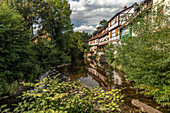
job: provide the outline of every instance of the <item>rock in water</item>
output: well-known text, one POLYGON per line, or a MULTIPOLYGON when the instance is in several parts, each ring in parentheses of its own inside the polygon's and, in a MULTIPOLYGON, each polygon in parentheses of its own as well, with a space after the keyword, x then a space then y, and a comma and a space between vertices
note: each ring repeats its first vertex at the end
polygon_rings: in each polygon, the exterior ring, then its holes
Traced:
POLYGON ((139 107, 140 109, 141 107, 142 112, 151 113, 162 113, 162 112, 146 104, 141 102, 138 100, 133 99, 131 103, 135 106, 139 107))

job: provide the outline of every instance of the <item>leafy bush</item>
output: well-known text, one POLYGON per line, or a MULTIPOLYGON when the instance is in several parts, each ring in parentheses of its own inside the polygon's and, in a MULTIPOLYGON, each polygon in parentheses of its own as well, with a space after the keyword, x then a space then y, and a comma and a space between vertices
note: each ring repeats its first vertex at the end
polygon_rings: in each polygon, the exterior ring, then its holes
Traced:
POLYGON ((120 93, 120 90, 114 89, 111 91, 105 91, 101 89, 96 87, 91 89, 86 88, 86 87, 78 82, 59 82, 59 81, 56 77, 52 80, 49 76, 48 78, 44 78, 41 82, 35 84, 31 83, 23 83, 24 85, 34 87, 35 89, 31 91, 31 89, 25 92, 24 91, 22 96, 23 102, 20 102, 17 106, 13 112, 63 112, 67 112, 71 113, 76 112, 89 112, 87 113, 93 112, 114 111, 120 111, 118 103, 123 97, 120 93), (45 85, 45 88, 41 88, 44 87, 45 85))
POLYGON ((170 47, 168 46, 169 40, 169 28, 165 28, 160 31, 150 35, 131 38, 128 39, 125 44, 113 49, 106 53, 108 57, 107 57, 110 62, 114 62, 117 66, 121 65, 122 66, 121 70, 123 70, 131 81, 134 81, 137 85, 138 88, 143 89, 145 94, 148 95, 153 95, 156 100, 159 104, 165 105, 169 105, 169 99, 168 95, 170 91, 169 82, 169 65, 170 61, 169 54, 170 47), (114 53, 115 49, 117 52, 116 56, 114 53))
POLYGON ((90 52, 90 48, 93 46, 91 45, 89 45, 86 47, 88 52, 89 50, 90 52))
POLYGON ((84 52, 87 53, 87 49, 85 49, 84 52))

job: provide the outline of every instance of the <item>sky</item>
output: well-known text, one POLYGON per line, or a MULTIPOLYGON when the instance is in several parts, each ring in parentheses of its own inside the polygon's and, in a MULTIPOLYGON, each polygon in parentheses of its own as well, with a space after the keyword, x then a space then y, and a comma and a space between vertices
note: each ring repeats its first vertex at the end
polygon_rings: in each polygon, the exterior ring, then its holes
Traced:
POLYGON ((90 34, 94 31, 95 31, 98 26, 99 26, 99 22, 104 19, 108 21, 110 19, 118 12, 122 10, 125 5, 128 7, 134 3, 136 2, 139 4, 144 0, 68 0, 70 7, 72 11, 71 18, 72 22, 74 25, 74 31, 80 31, 80 32, 84 31, 89 33, 90 34))

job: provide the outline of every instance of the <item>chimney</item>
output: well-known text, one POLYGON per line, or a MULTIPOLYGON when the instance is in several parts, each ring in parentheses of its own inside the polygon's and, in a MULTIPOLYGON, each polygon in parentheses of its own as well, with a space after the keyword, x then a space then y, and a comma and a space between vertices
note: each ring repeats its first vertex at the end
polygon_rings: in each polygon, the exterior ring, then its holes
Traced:
POLYGON ((124 10, 128 8, 127 7, 126 4, 123 8, 124 10))
POLYGON ((137 5, 138 5, 136 1, 134 4, 137 5))

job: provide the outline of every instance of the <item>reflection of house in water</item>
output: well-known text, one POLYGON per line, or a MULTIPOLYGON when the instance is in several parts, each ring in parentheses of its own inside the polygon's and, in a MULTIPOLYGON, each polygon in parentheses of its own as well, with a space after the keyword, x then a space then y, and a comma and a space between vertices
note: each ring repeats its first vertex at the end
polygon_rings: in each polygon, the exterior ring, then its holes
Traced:
POLYGON ((89 73, 90 72, 94 75, 98 77, 104 82, 105 82, 107 78, 103 75, 94 69, 92 68, 88 68, 89 73))
POLYGON ((118 85, 122 85, 122 80, 120 76, 118 75, 120 74, 115 71, 113 71, 114 75, 113 73, 114 77, 114 83, 118 85))
POLYGON ((106 81, 107 78, 101 74, 96 71, 96 70, 92 68, 88 68, 89 75, 100 84, 98 85, 102 87, 106 90, 108 90, 108 83, 106 81))
POLYGON ((91 75, 87 74, 88 77, 84 77, 86 78, 82 77, 80 78, 81 82, 82 83, 86 85, 88 87, 89 87, 101 86, 99 83, 99 82, 94 79, 93 78, 91 75))
POLYGON ((103 68, 105 66, 99 67, 98 67, 99 65, 95 62, 92 63, 94 64, 90 63, 90 65, 91 67, 87 69, 90 75, 90 76, 94 77, 92 78, 99 82, 100 86, 101 86, 106 90, 110 90, 115 88, 115 85, 122 85, 122 81, 120 80, 122 80, 120 76, 119 77, 119 73, 115 71, 110 69, 111 70, 103 68))

